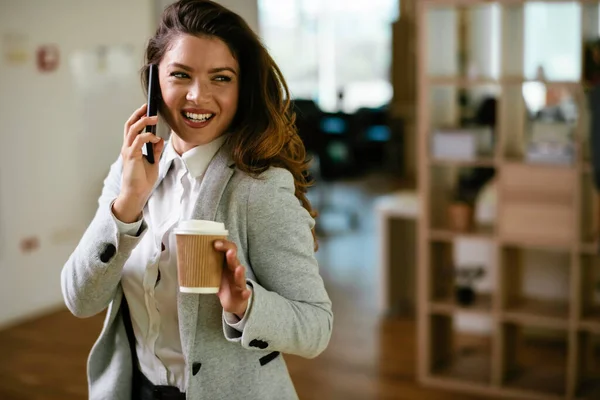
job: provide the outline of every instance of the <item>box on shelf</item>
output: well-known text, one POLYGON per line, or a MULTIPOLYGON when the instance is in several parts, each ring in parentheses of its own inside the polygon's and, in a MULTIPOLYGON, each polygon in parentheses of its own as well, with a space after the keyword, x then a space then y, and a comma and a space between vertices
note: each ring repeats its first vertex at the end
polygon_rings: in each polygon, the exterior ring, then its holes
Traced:
POLYGON ((474 160, 478 157, 491 155, 493 146, 493 132, 491 127, 471 127, 467 128, 445 129, 438 129, 433 132, 431 146, 431 150, 433 158, 459 160, 474 160))

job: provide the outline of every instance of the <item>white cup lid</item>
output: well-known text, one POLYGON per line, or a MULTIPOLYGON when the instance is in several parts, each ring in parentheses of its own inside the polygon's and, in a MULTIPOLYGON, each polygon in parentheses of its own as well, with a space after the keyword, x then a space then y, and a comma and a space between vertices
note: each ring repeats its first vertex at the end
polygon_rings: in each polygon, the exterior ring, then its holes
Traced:
POLYGON ((174 232, 184 234, 205 234, 224 235, 228 235, 228 232, 225 228, 224 223, 212 221, 202 220, 183 220, 185 221, 180 221, 174 232))

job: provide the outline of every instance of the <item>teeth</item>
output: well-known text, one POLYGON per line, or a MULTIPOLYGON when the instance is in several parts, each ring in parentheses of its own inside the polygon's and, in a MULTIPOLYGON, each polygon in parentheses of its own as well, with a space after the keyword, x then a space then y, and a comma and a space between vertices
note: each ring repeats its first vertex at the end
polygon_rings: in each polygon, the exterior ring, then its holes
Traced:
POLYGON ((207 120, 213 116, 213 114, 198 114, 187 112, 184 113, 187 118, 198 122, 202 122, 207 120))

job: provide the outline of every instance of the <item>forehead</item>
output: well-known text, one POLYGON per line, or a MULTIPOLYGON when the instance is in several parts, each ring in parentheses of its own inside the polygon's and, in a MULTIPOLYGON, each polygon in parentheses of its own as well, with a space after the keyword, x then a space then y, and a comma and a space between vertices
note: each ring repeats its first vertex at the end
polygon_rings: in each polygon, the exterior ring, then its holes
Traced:
POLYGON ((195 69, 208 69, 218 67, 230 67, 237 71, 239 67, 237 61, 233 56, 226 43, 220 39, 215 37, 202 36, 198 37, 192 35, 182 34, 172 38, 170 48, 166 51, 162 61, 166 65, 175 62, 189 66, 195 69))

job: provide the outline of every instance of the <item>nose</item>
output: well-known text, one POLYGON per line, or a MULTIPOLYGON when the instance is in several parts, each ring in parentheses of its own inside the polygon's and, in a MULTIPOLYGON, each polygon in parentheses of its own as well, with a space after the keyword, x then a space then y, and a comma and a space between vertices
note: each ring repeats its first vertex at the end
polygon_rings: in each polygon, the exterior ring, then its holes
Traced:
POLYGON ((189 89, 185 100, 196 102, 210 97, 210 87, 207 83, 199 82, 198 83, 192 84, 189 89))

